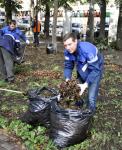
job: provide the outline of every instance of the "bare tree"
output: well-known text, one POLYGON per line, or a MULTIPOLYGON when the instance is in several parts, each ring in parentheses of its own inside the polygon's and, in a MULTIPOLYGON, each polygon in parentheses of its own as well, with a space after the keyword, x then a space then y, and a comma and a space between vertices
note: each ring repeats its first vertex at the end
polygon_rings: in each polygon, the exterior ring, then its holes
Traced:
POLYGON ((30 5, 31 13, 31 17, 34 18, 34 0, 31 0, 30 5))
POLYGON ((101 38, 105 38, 105 25, 106 11, 106 0, 100 0, 100 9, 101 13, 100 18, 100 32, 99 37, 101 38))
POLYGON ((44 28, 45 37, 48 42, 49 36, 49 29, 50 15, 50 8, 48 3, 46 3, 45 17, 44 28))
POLYGON ((92 42, 94 41, 94 0, 90 0, 89 11, 88 23, 86 24, 88 25, 87 38, 86 40, 92 42))
POLYGON ((117 47, 120 49, 118 50, 122 50, 122 4, 120 1, 119 14, 118 22, 117 31, 117 47))
POLYGON ((56 33, 57 17, 58 11, 58 0, 54 0, 54 8, 53 21, 52 34, 52 43, 56 52, 57 52, 57 46, 56 33))

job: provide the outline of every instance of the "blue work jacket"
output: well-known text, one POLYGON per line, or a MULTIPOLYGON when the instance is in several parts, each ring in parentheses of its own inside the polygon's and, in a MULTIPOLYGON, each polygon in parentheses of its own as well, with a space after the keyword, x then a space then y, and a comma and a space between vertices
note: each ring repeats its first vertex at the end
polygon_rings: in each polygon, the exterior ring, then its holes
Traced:
POLYGON ((8 34, 12 36, 15 41, 20 42, 20 38, 21 39, 24 41, 28 40, 27 39, 23 32, 18 28, 16 28, 12 30, 11 30, 9 26, 6 26, 1 29, 0 30, 1 37, 2 36, 6 34, 8 34))
POLYGON ((72 53, 68 53, 70 52, 66 49, 64 51, 65 60, 64 65, 64 77, 70 79, 71 79, 72 75, 72 71, 73 71, 75 65, 76 65, 76 69, 80 77, 83 81, 88 83, 89 84, 93 83, 95 79, 97 76, 101 76, 103 71, 103 64, 104 60, 102 55, 100 53, 96 47, 96 46, 91 43, 87 42, 82 42, 78 41, 76 52, 72 53))
POLYGON ((20 38, 21 39, 26 42, 27 39, 23 32, 17 28, 16 28, 12 30, 11 30, 9 26, 6 26, 1 29, 0 30, 0 46, 4 48, 8 51, 12 53, 13 53, 13 48, 11 47, 14 47, 13 43, 20 42, 20 38), (5 39, 7 38, 5 37, 8 37, 9 36, 13 39, 11 41, 13 40, 13 42, 11 42, 10 41, 10 38, 5 39))

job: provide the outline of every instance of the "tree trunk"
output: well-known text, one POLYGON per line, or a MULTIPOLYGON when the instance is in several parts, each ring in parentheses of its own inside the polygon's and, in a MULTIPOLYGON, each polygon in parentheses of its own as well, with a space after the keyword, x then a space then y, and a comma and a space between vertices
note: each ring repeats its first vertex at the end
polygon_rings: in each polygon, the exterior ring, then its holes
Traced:
POLYGON ((11 0, 5 0, 5 9, 6 15, 6 19, 7 25, 9 22, 12 18, 12 13, 11 4, 11 0))
POLYGON ((71 32, 71 18, 70 14, 66 8, 65 10, 65 16, 63 22, 63 37, 66 33, 71 32))
POLYGON ((31 20, 31 22, 33 17, 34 19, 34 0, 31 0, 30 4, 31 12, 31 18, 32 16, 31 20))
POLYGON ((87 36, 86 40, 92 43, 94 40, 94 0, 91 0, 90 3, 89 11, 88 24, 87 22, 88 26, 87 36))
POLYGON ((111 9, 110 15, 111 13, 110 17, 109 26, 108 39, 108 43, 110 43, 114 41, 114 43, 117 39, 117 29, 119 14, 119 10, 116 5, 113 5, 113 7, 111 9))
POLYGON ((57 46, 56 33, 57 17, 58 11, 58 0, 54 0, 54 8, 53 21, 52 34, 52 43, 54 47, 54 49, 57 53, 57 46))
POLYGON ((46 6, 45 19, 44 26, 44 30, 46 41, 48 41, 49 37, 49 30, 50 16, 50 8, 47 2, 46 6))
POLYGON ((120 5, 119 12, 119 16, 117 30, 117 47, 120 49, 118 50, 122 50, 122 2, 120 5))
POLYGON ((101 38, 105 38, 105 26, 106 12, 106 0, 101 0, 100 11, 101 9, 100 23, 100 30, 99 37, 101 38))

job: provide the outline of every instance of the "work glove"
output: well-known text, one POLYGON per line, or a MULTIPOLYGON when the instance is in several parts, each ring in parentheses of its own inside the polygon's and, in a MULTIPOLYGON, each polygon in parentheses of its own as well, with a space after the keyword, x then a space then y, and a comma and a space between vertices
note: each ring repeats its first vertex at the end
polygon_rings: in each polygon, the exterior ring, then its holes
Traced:
POLYGON ((28 40, 26 40, 26 44, 29 45, 30 43, 30 41, 28 40))
POLYGON ((86 82, 83 84, 77 84, 80 88, 81 89, 79 95, 81 96, 85 90, 88 86, 88 83, 86 82))
POLYGON ((66 78, 65 81, 67 82, 71 79, 66 78))

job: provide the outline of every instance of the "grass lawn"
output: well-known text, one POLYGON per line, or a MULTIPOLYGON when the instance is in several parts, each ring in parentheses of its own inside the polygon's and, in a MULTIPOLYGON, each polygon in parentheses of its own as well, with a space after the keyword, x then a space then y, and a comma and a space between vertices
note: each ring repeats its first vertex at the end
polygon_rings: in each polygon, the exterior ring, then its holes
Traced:
MULTIPOLYGON (((121 120, 122 110, 122 66, 112 64, 110 60, 105 57, 105 67, 104 76, 101 82, 97 104, 97 110, 94 116, 93 127, 92 127, 90 136, 83 142, 63 149, 64 150, 122 150, 122 118, 121 120)), ((13 90, 21 91, 25 93, 30 89, 38 88, 41 87, 46 86, 54 88, 63 81, 63 63, 64 59, 63 54, 63 48, 61 47, 58 48, 58 54, 51 54, 47 55, 45 48, 42 44, 39 48, 34 48, 32 44, 26 48, 25 62, 23 64, 15 66, 15 73, 16 79, 15 83, 9 84, 0 79, 0 88, 3 88, 13 90)), ((1 105, 0 114, 0 128, 12 136, 11 140, 13 140, 16 142, 20 142, 25 146, 27 150, 57 150, 56 146, 53 143, 49 138, 47 129, 42 126, 37 126, 36 128, 32 128, 32 126, 26 124, 21 122, 19 118, 28 108, 28 97, 22 94, 12 93, 13 92, 0 91, 0 107, 1 105)))

